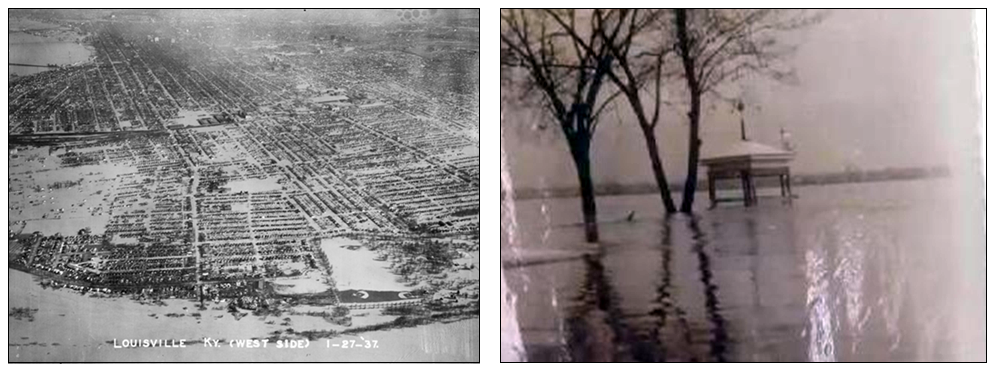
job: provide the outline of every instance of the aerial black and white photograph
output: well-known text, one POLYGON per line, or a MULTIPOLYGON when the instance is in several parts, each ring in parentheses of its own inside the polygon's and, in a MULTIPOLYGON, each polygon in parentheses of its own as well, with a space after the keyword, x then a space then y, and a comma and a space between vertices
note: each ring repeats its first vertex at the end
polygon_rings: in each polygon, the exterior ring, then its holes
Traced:
POLYGON ((480 312, 480 22, 478 9, 257 9, 191 10, 169 9, 10 9, 8 17, 8 362, 479 362, 480 312))
POLYGON ((985 63, 985 10, 885 9, 502 9, 500 30, 501 128, 501 361, 522 362, 986 362, 985 63))

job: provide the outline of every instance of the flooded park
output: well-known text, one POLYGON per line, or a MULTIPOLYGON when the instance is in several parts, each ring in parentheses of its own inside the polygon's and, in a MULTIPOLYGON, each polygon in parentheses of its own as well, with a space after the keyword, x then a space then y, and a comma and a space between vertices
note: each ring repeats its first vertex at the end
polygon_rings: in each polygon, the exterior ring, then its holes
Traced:
POLYGON ((984 111, 976 44, 984 29, 969 10, 649 9, 505 9, 501 11, 501 361, 514 362, 969 362, 986 361, 986 255, 984 111))

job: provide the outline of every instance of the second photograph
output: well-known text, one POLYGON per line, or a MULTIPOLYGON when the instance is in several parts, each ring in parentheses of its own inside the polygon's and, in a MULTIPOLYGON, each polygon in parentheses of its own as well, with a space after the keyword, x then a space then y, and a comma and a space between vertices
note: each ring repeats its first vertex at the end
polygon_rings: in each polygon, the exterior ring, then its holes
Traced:
POLYGON ((501 14, 501 272, 502 304, 501 361, 511 362, 986 362, 985 193, 981 152, 982 124, 976 32, 974 10, 615 9, 502 9, 501 14))

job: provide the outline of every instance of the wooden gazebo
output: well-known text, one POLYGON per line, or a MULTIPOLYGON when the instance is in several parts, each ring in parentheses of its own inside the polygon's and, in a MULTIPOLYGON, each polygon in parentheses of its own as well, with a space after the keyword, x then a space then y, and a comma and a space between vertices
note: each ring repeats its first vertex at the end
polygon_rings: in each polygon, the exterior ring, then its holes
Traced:
POLYGON ((778 177, 781 191, 781 198, 792 199, 790 169, 789 164, 794 156, 794 152, 746 140, 741 140, 723 151, 705 156, 700 160, 701 164, 707 167, 709 194, 712 208, 721 200, 716 197, 716 181, 726 179, 739 179, 742 187, 743 201, 745 206, 755 205, 757 201, 755 179, 762 177, 778 177))

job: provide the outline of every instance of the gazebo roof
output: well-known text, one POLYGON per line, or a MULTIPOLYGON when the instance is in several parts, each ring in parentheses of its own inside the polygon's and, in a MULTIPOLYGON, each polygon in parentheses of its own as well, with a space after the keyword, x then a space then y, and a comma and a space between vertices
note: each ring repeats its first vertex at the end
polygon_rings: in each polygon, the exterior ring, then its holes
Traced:
POLYGON ((721 151, 709 153, 702 157, 701 164, 706 165, 735 161, 750 160, 789 161, 794 157, 794 152, 751 141, 738 141, 721 151))

